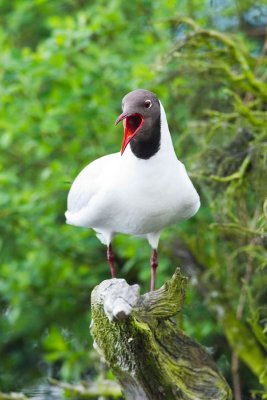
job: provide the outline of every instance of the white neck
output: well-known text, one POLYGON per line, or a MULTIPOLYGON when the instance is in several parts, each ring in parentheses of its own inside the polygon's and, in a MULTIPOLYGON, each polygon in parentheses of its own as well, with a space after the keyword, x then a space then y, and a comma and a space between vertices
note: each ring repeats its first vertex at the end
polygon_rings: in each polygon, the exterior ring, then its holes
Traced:
POLYGON ((163 152, 171 154, 175 154, 174 151, 173 145, 170 133, 166 116, 164 108, 160 101, 161 119, 161 137, 160 148, 159 152, 163 151, 163 152))

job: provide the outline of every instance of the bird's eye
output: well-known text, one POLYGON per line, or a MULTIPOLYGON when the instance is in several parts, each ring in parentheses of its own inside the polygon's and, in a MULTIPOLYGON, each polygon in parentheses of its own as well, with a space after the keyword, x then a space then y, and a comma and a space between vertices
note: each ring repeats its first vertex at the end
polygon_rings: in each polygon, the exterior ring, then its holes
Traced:
POLYGON ((152 105, 152 104, 151 100, 148 99, 144 101, 146 102, 143 104, 145 104, 145 108, 149 109, 152 105))

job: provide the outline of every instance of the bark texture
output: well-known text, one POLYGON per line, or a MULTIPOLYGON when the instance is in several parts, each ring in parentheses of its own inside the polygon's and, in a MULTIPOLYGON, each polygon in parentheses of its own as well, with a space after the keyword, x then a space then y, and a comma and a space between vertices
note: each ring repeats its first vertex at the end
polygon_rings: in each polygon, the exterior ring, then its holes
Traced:
POLYGON ((232 399, 230 388, 205 349, 199 344, 182 332, 177 323, 177 319, 173 318, 182 308, 187 278, 183 277, 178 268, 172 278, 159 290, 140 295, 138 285, 129 286, 124 279, 112 279, 104 281, 92 291, 92 319, 91 330, 94 340, 95 346, 116 375, 127 400, 228 400, 232 399))

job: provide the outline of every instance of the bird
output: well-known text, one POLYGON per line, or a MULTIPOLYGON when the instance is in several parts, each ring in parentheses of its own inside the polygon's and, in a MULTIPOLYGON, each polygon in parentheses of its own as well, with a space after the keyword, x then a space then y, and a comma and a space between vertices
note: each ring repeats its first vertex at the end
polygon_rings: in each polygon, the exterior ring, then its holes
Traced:
POLYGON ((161 232, 164 228, 190 218, 197 212, 200 206, 200 198, 188 175, 184 164, 177 158, 173 145, 164 108, 158 97, 154 93, 144 89, 137 89, 128 93, 122 100, 122 112, 116 120, 115 126, 123 120, 124 134, 121 151, 116 153, 105 155, 93 161, 80 172, 71 185, 67 200, 66 223, 74 226, 92 228, 101 242, 107 246, 107 259, 110 269, 112 278, 116 278, 112 240, 116 234, 120 233, 143 237, 147 240, 152 249, 150 261, 151 275, 150 290, 155 291, 156 273, 158 265, 157 251, 161 232))

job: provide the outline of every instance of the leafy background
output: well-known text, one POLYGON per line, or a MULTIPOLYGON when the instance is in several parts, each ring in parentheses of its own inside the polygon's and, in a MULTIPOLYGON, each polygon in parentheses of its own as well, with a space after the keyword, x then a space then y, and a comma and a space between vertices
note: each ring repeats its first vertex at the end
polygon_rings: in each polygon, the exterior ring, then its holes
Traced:
MULTIPOLYGON (((163 233, 159 249, 158 287, 164 283, 178 264, 192 279, 182 317, 182 324, 185 331, 210 349, 215 360, 233 389, 235 400, 266 398, 267 376, 267 327, 266 225, 267 205, 266 196, 267 80, 267 5, 266 1, 190 0, 80 1, 68 0, 0 0, 0 183, 0 252, 1 259, 0 280, 0 386, 3 391, 19 391, 43 381, 49 376, 70 382, 78 382, 83 379, 92 380, 107 375, 93 349, 88 329, 90 321, 90 294, 94 286, 109 276, 105 247, 100 244, 92 231, 64 225, 67 192, 73 179, 84 166, 96 158, 120 150, 122 131, 113 125, 120 111, 121 98, 129 91, 139 87, 155 90, 165 107, 177 155, 185 164, 201 196, 202 206, 198 214, 191 220, 169 228, 163 233)), ((140 283, 143 293, 149 289, 150 270, 149 266, 150 248, 144 240, 118 235, 114 242, 118 275, 131 283, 140 283)))

